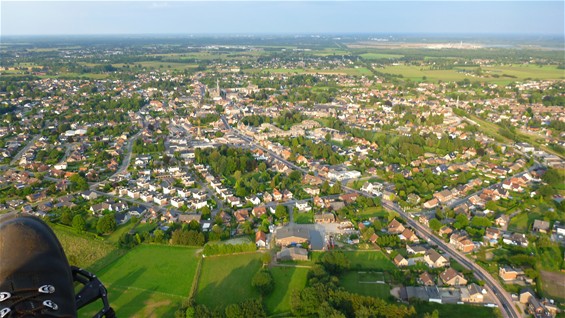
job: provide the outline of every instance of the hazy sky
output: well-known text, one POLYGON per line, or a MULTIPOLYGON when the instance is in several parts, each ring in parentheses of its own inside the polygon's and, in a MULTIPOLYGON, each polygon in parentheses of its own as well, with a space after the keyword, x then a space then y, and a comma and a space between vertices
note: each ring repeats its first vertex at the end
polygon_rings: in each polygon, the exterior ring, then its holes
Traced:
POLYGON ((219 34, 282 33, 428 33, 517 34, 564 35, 564 1, 424 1, 218 1, 42 1, 7 1, 0 1, 2 35, 126 34, 219 34))

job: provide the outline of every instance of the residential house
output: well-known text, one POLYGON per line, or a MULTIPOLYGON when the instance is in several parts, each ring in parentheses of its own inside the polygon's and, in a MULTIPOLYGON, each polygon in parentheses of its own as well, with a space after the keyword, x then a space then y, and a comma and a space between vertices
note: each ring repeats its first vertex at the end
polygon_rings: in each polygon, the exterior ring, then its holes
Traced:
POLYGON ((448 268, 439 275, 441 281, 444 285, 455 286, 463 286, 467 284, 467 281, 462 274, 450 267, 451 268, 448 268))
POLYGON ((193 221, 200 223, 201 219, 201 214, 193 213, 189 214, 179 214, 178 217, 178 221, 181 222, 185 223, 189 223, 193 221))
POLYGON ((403 231, 404 233, 405 227, 396 219, 394 219, 388 224, 387 229, 388 229, 388 233, 393 234, 401 234, 403 231))
POLYGON ((427 209, 432 209, 438 206, 439 204, 439 200, 436 198, 434 198, 430 200, 425 202, 423 205, 424 208, 427 209))
POLYGON ((335 220, 335 215, 332 213, 324 213, 320 214, 315 214, 314 217, 314 222, 317 223, 334 223, 336 219, 335 220))
POLYGON ((237 221, 235 222, 242 223, 248 220, 249 218, 249 211, 246 209, 241 209, 234 212, 234 216, 236 220, 237 221))
POLYGON ((301 212, 306 212, 311 210, 312 209, 310 206, 309 202, 307 200, 303 200, 301 201, 297 201, 295 204, 296 208, 301 212))
POLYGON ((547 221, 539 220, 535 220, 532 227, 532 231, 534 232, 543 233, 547 234, 550 230, 550 223, 547 221))
POLYGON ((508 215, 504 214, 501 215, 495 219, 495 224, 499 227, 503 229, 506 229, 509 223, 510 218, 508 215))
POLYGON ((527 247, 529 243, 525 235, 526 234, 518 233, 512 233, 514 234, 507 235, 503 235, 503 241, 505 244, 518 246, 527 247))
POLYGON ((403 240, 411 242, 415 242, 419 241, 419 239, 414 232, 410 229, 405 229, 399 236, 400 239, 403 240))
POLYGON ((433 277, 427 272, 423 272, 418 278, 418 283, 425 286, 434 286, 435 284, 433 277))
POLYGON ((267 243, 266 233, 265 235, 265 233, 261 231, 257 231, 255 236, 255 240, 256 246, 260 248, 263 247, 263 248, 266 247, 267 243))
POLYGON ((420 245, 415 245, 409 246, 411 245, 406 245, 406 249, 408 253, 414 255, 418 255, 422 254, 422 255, 426 254, 426 248, 420 245))
POLYGON ((472 283, 467 286, 463 287, 460 288, 461 296, 461 301, 462 301, 466 303, 483 303, 484 299, 484 294, 486 294, 486 290, 474 283, 472 283))
POLYGON ((474 250, 475 246, 473 242, 468 238, 466 234, 458 233, 453 233, 450 237, 450 244, 454 245, 457 249, 465 253, 471 252, 474 250))
POLYGON ((453 229, 451 227, 447 226, 442 226, 438 232, 438 233, 440 236, 449 235, 452 233, 453 233, 453 229))
POLYGON ((509 266, 500 266, 499 269, 499 276, 505 281, 510 281, 518 279, 518 277, 524 275, 524 273, 521 269, 517 269, 509 266))
POLYGON ((265 206, 257 206, 252 209, 252 213, 256 218, 260 218, 262 215, 266 214, 267 211, 265 206))
POLYGON ((440 268, 449 265, 449 261, 447 258, 440 254, 436 251, 432 249, 428 249, 430 250, 427 250, 424 256, 424 260, 429 267, 432 268, 440 268))
POLYGON ((274 189, 273 192, 272 196, 274 201, 281 201, 283 197, 282 193, 281 192, 280 193, 278 189, 274 189))
POLYGON ((394 257, 393 261, 397 267, 401 267, 408 266, 408 261, 401 255, 399 254, 394 257))
POLYGON ((97 193, 93 191, 88 190, 81 193, 81 195, 82 197, 87 200, 94 200, 98 198, 98 197, 97 193))

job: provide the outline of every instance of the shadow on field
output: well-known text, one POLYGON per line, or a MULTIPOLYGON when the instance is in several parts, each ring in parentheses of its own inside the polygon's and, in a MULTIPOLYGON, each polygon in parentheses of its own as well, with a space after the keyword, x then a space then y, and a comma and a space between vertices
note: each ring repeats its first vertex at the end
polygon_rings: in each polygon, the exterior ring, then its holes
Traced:
MULTIPOLYGON (((142 276, 146 269, 140 268, 126 275, 115 281, 111 284, 109 289, 116 290, 120 289, 121 290, 133 286, 136 281, 142 276)), ((129 302, 124 304, 120 306, 120 309, 131 308, 135 309, 127 312, 133 313, 137 313, 138 309, 143 309, 145 301, 150 297, 152 292, 150 290, 146 290, 140 292, 136 297, 132 298, 129 302)), ((112 293, 108 294, 110 304, 112 304, 114 299, 118 298, 120 295, 112 295, 112 293)), ((127 290, 123 291, 127 293, 127 290)))
POLYGON ((275 309, 278 305, 282 303, 285 297, 288 292, 289 287, 296 270, 296 268, 292 267, 276 267, 275 269, 280 273, 273 273, 275 284, 275 290, 271 294, 266 297, 265 302, 266 307, 268 310, 272 310, 271 314, 275 314, 279 313, 275 309), (282 276, 281 279, 278 276, 282 276))
POLYGON ((254 260, 243 266, 241 266, 230 271, 229 275, 219 282, 209 282, 199 291, 197 293, 196 297, 197 303, 204 304, 211 308, 223 308, 227 305, 232 304, 238 304, 250 298, 255 298, 259 296, 258 292, 254 290, 250 282, 260 266, 260 260, 254 260))

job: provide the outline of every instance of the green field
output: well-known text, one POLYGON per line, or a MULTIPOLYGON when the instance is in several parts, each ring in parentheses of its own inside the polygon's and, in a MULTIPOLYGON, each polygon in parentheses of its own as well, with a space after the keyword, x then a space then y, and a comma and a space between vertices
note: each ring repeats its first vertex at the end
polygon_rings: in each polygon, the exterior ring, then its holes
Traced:
POLYGON ((312 212, 298 212, 293 214, 294 222, 298 224, 310 224, 314 223, 313 219, 314 215, 314 212, 310 211, 312 212))
POLYGON ((565 274, 558 272, 540 271, 540 276, 541 282, 540 287, 543 294, 547 297, 555 299, 562 302, 565 301, 565 274))
POLYGON ((366 272, 350 271, 340 277, 340 285, 345 289, 350 292, 367 296, 370 296, 378 298, 387 299, 390 295, 390 288, 389 284, 383 284, 375 283, 375 281, 384 279, 383 274, 381 273, 372 273, 373 275, 366 272))
POLYGON ((358 270, 395 270, 396 266, 380 251, 367 251, 365 252, 344 252, 346 256, 350 261, 350 268, 358 270))
MULTIPOLYGON (((168 317, 172 316, 183 300, 187 298, 195 275, 198 259, 196 255, 196 249, 192 248, 158 245, 140 245, 99 272, 98 276, 108 289, 110 303, 115 310, 118 317, 168 317)), ((80 313, 84 317, 92 316, 99 307, 92 305, 80 313)))
POLYGON ((307 268, 285 267, 272 267, 270 270, 273 276, 275 283, 275 288, 273 292, 265 298, 264 302, 267 312, 271 315, 287 313, 291 310, 290 301, 293 290, 302 290, 306 285, 308 269, 307 268))
POLYGON ((366 208, 363 210, 358 212, 357 215, 363 218, 377 217, 386 218, 390 221, 391 220, 392 220, 397 213, 393 211, 389 211, 385 209, 381 206, 376 206, 374 207, 370 207, 366 208))
POLYGON ((222 308, 229 304, 240 303, 247 299, 258 298, 260 294, 252 288, 251 283, 252 278, 261 267, 261 253, 249 253, 251 254, 228 255, 208 257, 204 259, 202 266, 202 270, 198 285, 198 289, 196 295, 196 302, 214 308, 222 308))
POLYGON ((364 54, 360 54, 361 57, 368 60, 385 59, 394 59, 401 58, 404 56, 402 55, 395 54, 377 53, 362 53, 364 54))
MULTIPOLYGON (((278 74, 282 73, 283 74, 339 74, 355 76, 367 76, 372 75, 372 72, 368 69, 364 67, 357 68, 342 68, 323 70, 325 69, 310 69, 292 68, 288 68, 265 69, 259 71, 266 72, 278 74)), ((245 72, 256 73, 260 70, 254 70, 250 69, 245 72)))
POLYGON ((422 81, 425 75, 427 81, 435 82, 440 81, 460 81, 466 79, 473 81, 477 81, 503 84, 515 81, 522 81, 528 79, 539 79, 543 80, 556 79, 565 79, 565 71, 557 69, 557 66, 544 66, 540 67, 531 65, 521 65, 482 67, 483 76, 479 77, 468 74, 477 70, 477 67, 462 68, 462 67, 449 70, 432 70, 425 66, 403 65, 390 65, 376 70, 386 73, 400 75, 407 79, 415 81, 422 81))
POLYGON ((93 234, 86 233, 80 234, 75 232, 73 228, 62 225, 54 224, 50 224, 51 227, 60 241, 66 254, 70 264, 83 268, 90 268, 107 257, 118 251, 115 246, 106 242, 100 238, 96 238, 93 234))

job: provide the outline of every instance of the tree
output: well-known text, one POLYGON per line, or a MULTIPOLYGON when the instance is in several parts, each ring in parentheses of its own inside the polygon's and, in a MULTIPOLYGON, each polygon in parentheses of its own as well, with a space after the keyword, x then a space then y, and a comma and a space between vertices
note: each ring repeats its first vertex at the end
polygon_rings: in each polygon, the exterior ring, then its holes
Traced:
POLYGON ((288 218, 289 215, 287 207, 281 204, 282 205, 278 205, 275 210, 275 215, 278 219, 283 220, 287 218, 288 218))
POLYGON ((466 227, 469 223, 469 221, 466 215, 462 213, 463 214, 458 214, 456 218, 455 217, 456 222, 452 225, 458 230, 466 227))
POLYGON ((436 308, 432 313, 425 313, 423 317, 426 318, 439 318, 439 312, 436 308))
POLYGON ((162 243, 164 239, 165 235, 165 234, 162 230, 158 229, 156 229, 153 233, 153 238, 154 242, 158 243, 162 243))
POLYGON ((350 265, 350 262, 342 251, 331 251, 329 252, 325 252, 320 258, 319 263, 331 274, 336 275, 341 273, 345 270, 349 269, 350 265))
POLYGON ((270 263, 271 259, 271 254, 268 252, 266 252, 262 254, 261 258, 263 265, 266 265, 270 263))
POLYGON ((81 231, 81 232, 86 230, 86 223, 83 217, 82 216, 77 214, 77 215, 74 216, 72 220, 72 225, 76 230, 81 231))
POLYGON ((110 213, 105 215, 98 220, 96 228, 98 233, 103 234, 107 234, 112 232, 116 229, 117 225, 114 214, 110 213))
POLYGON ((431 218, 433 219, 429 220, 429 226, 432 230, 437 231, 442 227, 442 223, 436 218, 431 218))
POLYGON ((271 293, 274 289, 274 281, 272 276, 270 272, 267 270, 262 269, 255 274, 252 280, 252 286, 256 289, 263 295, 267 295, 271 293))
POLYGON ((61 223, 67 225, 71 225, 72 223, 73 218, 71 212, 67 210, 66 210, 62 212, 60 220, 61 223))

